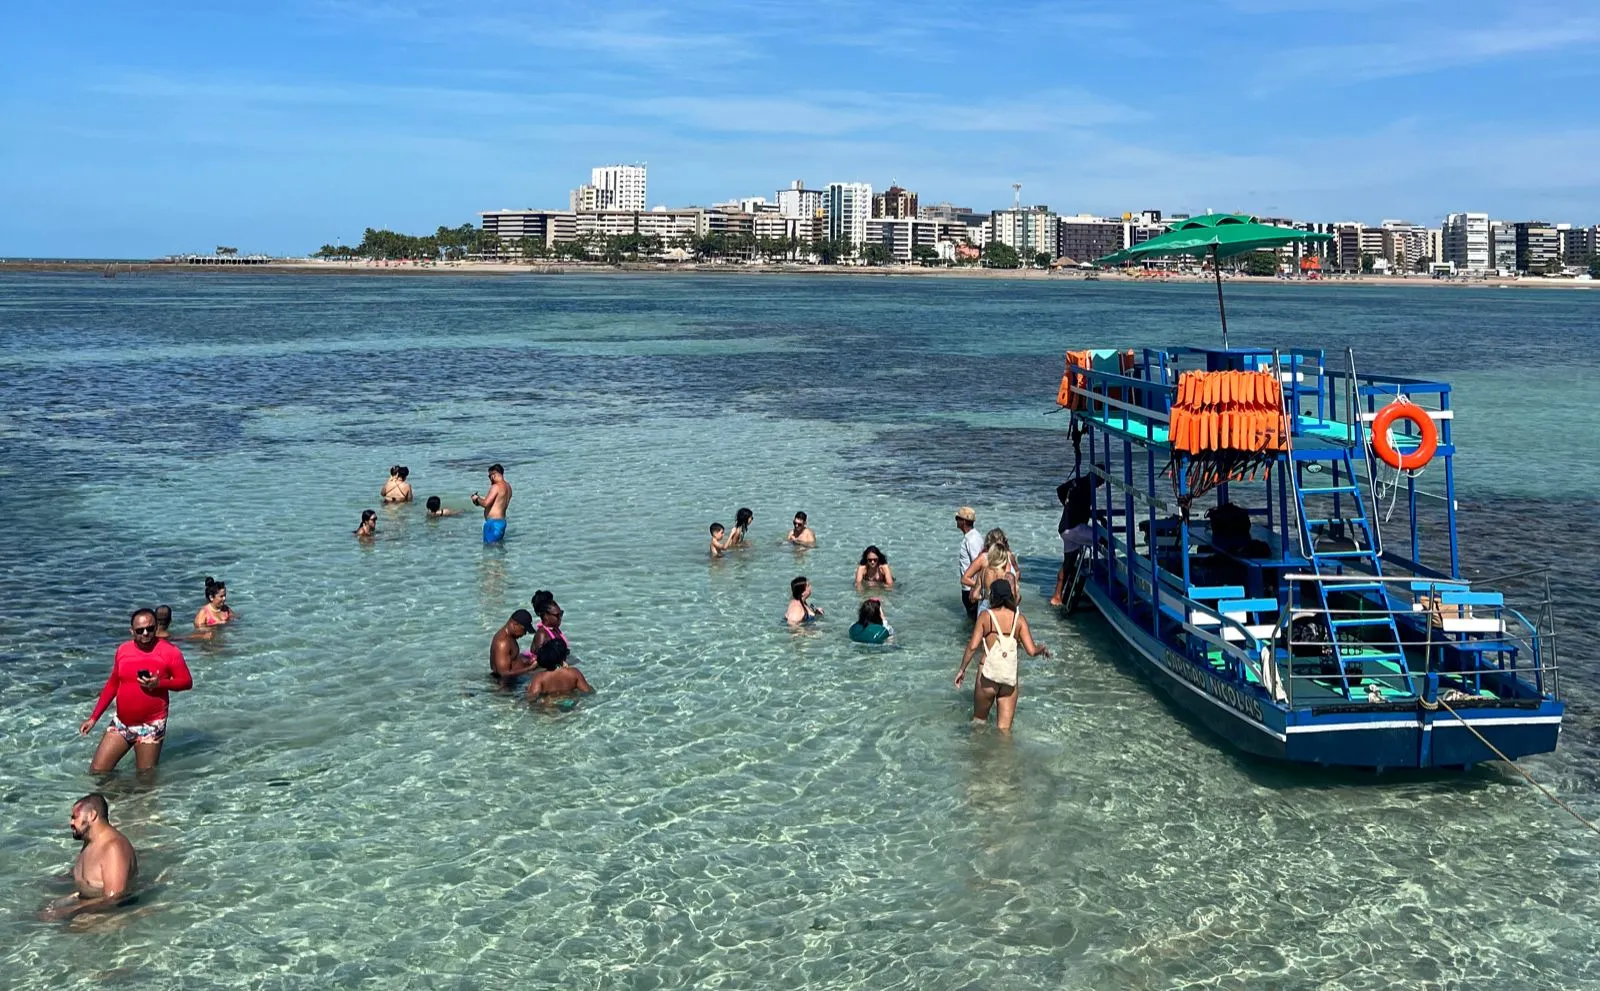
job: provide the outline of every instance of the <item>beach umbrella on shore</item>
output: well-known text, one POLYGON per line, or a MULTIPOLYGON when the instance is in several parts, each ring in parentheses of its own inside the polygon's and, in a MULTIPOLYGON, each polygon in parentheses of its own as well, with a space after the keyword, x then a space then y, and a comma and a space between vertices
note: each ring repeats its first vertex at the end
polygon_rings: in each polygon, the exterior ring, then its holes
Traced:
POLYGON ((1097 259, 1094 264, 1105 266, 1148 258, 1185 255, 1210 256, 1214 271, 1224 347, 1227 348, 1227 327, 1220 272, 1219 259, 1237 256, 1262 249, 1279 247, 1288 243, 1330 241, 1331 235, 1259 223, 1254 217, 1238 214, 1208 214, 1175 222, 1167 232, 1144 242, 1097 259))

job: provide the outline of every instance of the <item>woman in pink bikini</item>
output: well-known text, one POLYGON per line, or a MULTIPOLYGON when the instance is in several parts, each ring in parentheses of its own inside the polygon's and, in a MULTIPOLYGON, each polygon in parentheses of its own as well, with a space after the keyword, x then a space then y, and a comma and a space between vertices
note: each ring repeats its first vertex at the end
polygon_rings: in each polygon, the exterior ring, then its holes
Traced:
POLYGON ((227 604, 227 589, 225 583, 217 581, 209 574, 205 579, 205 587, 206 603, 197 613, 194 619, 194 627, 201 630, 227 624, 237 617, 237 613, 227 604))
POLYGON ((537 590, 533 597, 532 606, 539 623, 535 628, 530 653, 536 655, 543 645, 552 640, 557 640, 571 648, 564 633, 560 627, 563 612, 552 593, 546 590, 537 590))

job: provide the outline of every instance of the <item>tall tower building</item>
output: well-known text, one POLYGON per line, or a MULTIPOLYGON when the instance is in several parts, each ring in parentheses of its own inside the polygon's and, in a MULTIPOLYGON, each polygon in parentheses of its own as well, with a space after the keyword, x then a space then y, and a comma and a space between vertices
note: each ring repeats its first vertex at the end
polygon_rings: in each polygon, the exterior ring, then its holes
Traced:
POLYGON ((609 165, 592 169, 590 186, 598 191, 597 199, 603 209, 646 211, 647 167, 642 165, 609 165))
POLYGON ((828 183, 824 199, 826 234, 828 238, 843 240, 854 245, 861 245, 867 241, 867 221, 871 218, 872 200, 872 190, 869 183, 828 183))

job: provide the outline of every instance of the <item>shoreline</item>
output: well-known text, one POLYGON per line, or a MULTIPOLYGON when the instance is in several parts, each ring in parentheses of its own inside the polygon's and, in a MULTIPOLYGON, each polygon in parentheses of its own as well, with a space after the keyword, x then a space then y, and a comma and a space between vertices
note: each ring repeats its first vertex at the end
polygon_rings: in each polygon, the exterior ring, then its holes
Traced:
MULTIPOLYGON (((0 277, 8 273, 36 274, 167 275, 182 273, 207 274, 310 274, 426 277, 430 276, 691 275, 714 276, 769 275, 931 278, 935 277, 1068 282, 1095 281, 1132 284, 1213 283, 1209 274, 1187 274, 1155 277, 1137 276, 1111 271, 1097 272, 1092 280, 1082 270, 994 269, 975 267, 875 267, 828 265, 657 263, 653 262, 548 264, 479 262, 403 263, 332 262, 283 258, 264 264, 202 265, 165 262, 0 260, 0 277)), ((1424 276, 1339 276, 1316 280, 1224 274, 1223 283, 1395 287, 1494 288, 1600 290, 1600 280, 1530 278, 1436 279, 1424 276)))

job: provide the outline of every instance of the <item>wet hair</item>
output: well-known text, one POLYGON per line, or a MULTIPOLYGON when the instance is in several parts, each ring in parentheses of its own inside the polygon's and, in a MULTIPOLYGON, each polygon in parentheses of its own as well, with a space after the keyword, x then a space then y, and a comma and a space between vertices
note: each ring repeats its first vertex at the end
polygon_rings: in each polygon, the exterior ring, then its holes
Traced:
POLYGON ((735 526, 739 528, 746 528, 753 519, 753 511, 748 508, 740 508, 736 511, 735 520, 735 526))
POLYGON ((790 587, 793 600, 800 600, 809 582, 805 576, 799 576, 791 580, 790 587))
POLYGON ((497 474, 504 475, 504 467, 499 463, 495 463, 488 467, 488 472, 492 474, 497 474))
POLYGON ((163 604, 156 607, 153 611, 154 620, 158 629, 166 629, 170 627, 172 616, 172 610, 170 605, 163 604))
POLYGON ((535 624, 532 616, 526 609, 518 609, 511 614, 510 621, 521 625, 525 631, 533 629, 535 624))
POLYGON ((878 557, 880 565, 887 565, 889 562, 887 556, 875 545, 869 545, 863 552, 859 564, 864 565, 868 564, 868 557, 874 555, 878 557))
POLYGON ((726 528, 721 522, 713 522, 709 528, 709 532, 713 535, 720 532, 725 532, 726 528))
POLYGON ((808 520, 807 514, 803 511, 797 511, 794 515, 794 519, 802 523, 806 523, 808 520))
POLYGON ((220 591, 226 590, 226 583, 219 581, 208 575, 204 578, 205 584, 205 597, 208 602, 220 591))
POLYGON ((858 612, 858 623, 863 626, 876 625, 883 625, 883 617, 881 601, 875 597, 863 601, 858 612))
POLYGON ((130 615, 129 623, 130 627, 134 626, 139 616, 144 615, 150 615, 153 623, 155 620, 155 611, 148 607, 141 607, 134 610, 130 615))
POLYGON ((1015 603, 1015 597, 1011 582, 1005 579, 1000 579, 993 582, 990 587, 989 598, 991 607, 999 608, 1004 607, 1013 607, 1015 603))
POLYGON ((542 618, 552 606, 558 605, 552 592, 540 589, 536 591, 531 600, 534 614, 542 618))
POLYGON ((389 470, 389 474, 391 477, 395 477, 399 475, 401 469, 399 465, 392 465, 389 470))
POLYGON ((430 512, 438 512, 441 507, 441 499, 437 496, 431 496, 425 501, 426 509, 430 512))
POLYGON ((86 807, 97 814, 102 821, 109 822, 109 809, 107 799, 100 793, 90 793, 80 798, 73 803, 73 810, 86 807))
POLYGON ((371 509, 362 510, 361 521, 363 524, 370 519, 371 520, 375 520, 377 516, 376 510, 371 509))
POLYGON ((544 643, 537 652, 535 658, 537 665, 543 670, 555 670, 568 660, 569 654, 568 644, 559 639, 552 638, 544 643))
POLYGON ((406 466, 399 466, 397 470, 397 474, 400 480, 404 481, 408 478, 409 472, 409 468, 406 466))

